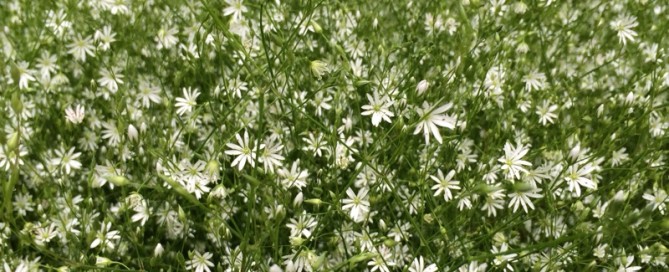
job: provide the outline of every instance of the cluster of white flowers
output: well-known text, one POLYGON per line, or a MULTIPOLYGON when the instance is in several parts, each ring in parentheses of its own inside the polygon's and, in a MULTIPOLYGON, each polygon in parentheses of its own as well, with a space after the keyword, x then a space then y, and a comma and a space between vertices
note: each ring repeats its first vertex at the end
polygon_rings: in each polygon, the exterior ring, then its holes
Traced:
POLYGON ((102 269, 116 271, 269 271, 274 272, 349 271, 613 271, 668 271, 667 217, 669 162, 669 39, 662 38, 669 25, 669 4, 661 1, 629 0, 558 1, 484 0, 438 1, 212 1, 132 1, 128 0, 64 1, 0 0, 0 126, 0 271, 74 271, 102 269))

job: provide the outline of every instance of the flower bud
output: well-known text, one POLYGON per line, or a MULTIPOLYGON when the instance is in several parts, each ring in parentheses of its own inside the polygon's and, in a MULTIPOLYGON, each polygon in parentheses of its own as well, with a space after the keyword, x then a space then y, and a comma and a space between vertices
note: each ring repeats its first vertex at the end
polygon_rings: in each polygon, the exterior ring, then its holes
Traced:
POLYGON ((14 92, 11 99, 11 105, 14 112, 18 114, 22 112, 23 108, 23 106, 20 95, 18 92, 14 92))
POLYGON ((11 61, 10 66, 10 74, 12 79, 14 83, 18 83, 20 80, 21 73, 21 69, 18 66, 14 61, 11 61))
POLYGON ((431 213, 430 215, 429 212, 427 215, 426 213, 423 217, 424 222, 428 223, 426 224, 431 224, 434 220, 434 218, 431 213))
POLYGON ((380 219, 378 223, 379 229, 383 231, 386 231, 387 230, 387 226, 384 220, 382 219, 380 219))
POLYGON ((109 259, 104 257, 98 256, 96 256, 96 264, 94 264, 98 267, 106 267, 112 263, 113 262, 109 259))
POLYGON ((122 176, 114 175, 112 176, 107 177, 107 180, 113 184, 120 187, 130 184, 130 181, 126 178, 122 176))
POLYGON ((300 237, 291 237, 290 240, 291 245, 295 247, 300 247, 298 246, 302 245, 305 241, 306 240, 300 237))
POLYGON ((322 28, 316 21, 312 20, 311 23, 311 24, 313 28, 315 33, 322 33, 323 29, 322 28))
POLYGON ((304 197, 302 192, 299 192, 296 196, 294 200, 293 201, 293 205, 294 207, 298 207, 301 206, 304 197))
POLYGON ((8 151, 12 151, 17 149, 19 144, 19 133, 15 132, 16 133, 12 133, 7 143, 7 147, 8 151))
POLYGON ((325 261, 325 253, 311 260, 311 264, 312 268, 317 271, 320 270, 321 267, 325 261))
POLYGON ((90 84, 91 91, 94 93, 96 93, 98 88, 97 83, 96 81, 92 79, 89 84, 90 84))
POLYGON ((178 217, 182 222, 186 221, 187 217, 185 212, 180 205, 179 207, 178 205, 178 217))
POLYGON ((154 251, 154 256, 157 257, 161 256, 163 254, 164 250, 163 246, 159 243, 158 243, 155 248, 154 251))
POLYGON ((271 266, 269 270, 269 272, 283 272, 283 270, 277 265, 275 264, 271 266))
POLYGON ((421 80, 418 84, 416 88, 418 95, 422 95, 428 88, 429 86, 429 82, 426 80, 421 80))
POLYGON ((531 185, 531 184, 523 182, 518 182, 514 184, 513 187, 516 192, 527 192, 535 188, 531 185))
POLYGON ((356 255, 349 259, 349 263, 353 264, 365 261, 374 257, 378 253, 366 252, 365 253, 361 253, 357 255, 356 255))
POLYGON ((219 167, 220 165, 218 161, 216 160, 211 160, 209 161, 208 161, 205 168, 206 173, 213 177, 218 177, 219 173, 219 167))
POLYGON ((128 127, 128 138, 133 141, 136 141, 138 138, 138 129, 137 131, 136 127, 131 124, 128 127))
POLYGON ((312 198, 314 199, 308 199, 304 201, 304 202, 314 205, 319 206, 323 203, 320 199, 316 198, 312 198))

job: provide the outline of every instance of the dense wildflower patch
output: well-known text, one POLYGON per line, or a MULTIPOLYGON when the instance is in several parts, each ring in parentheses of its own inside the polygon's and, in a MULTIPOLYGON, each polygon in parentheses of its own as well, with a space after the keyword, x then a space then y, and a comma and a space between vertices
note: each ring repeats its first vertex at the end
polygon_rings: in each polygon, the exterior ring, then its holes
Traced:
POLYGON ((209 0, 188 1, 74 0, 44 1, 9 0, 0 2, 0 152, 0 269, 7 271, 290 271, 608 271, 667 270, 669 220, 666 216, 669 143, 669 71, 666 32, 669 27, 669 6, 662 1, 630 0, 568 0, 340 1, 318 0, 293 1, 209 0))

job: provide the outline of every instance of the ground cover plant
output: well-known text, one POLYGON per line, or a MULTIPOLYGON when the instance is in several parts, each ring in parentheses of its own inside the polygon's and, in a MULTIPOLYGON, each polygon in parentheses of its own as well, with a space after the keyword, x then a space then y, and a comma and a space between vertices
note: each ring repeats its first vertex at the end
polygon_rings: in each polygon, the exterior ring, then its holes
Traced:
POLYGON ((44 1, 0 0, 0 179, 0 268, 4 271, 411 271, 661 271, 667 268, 669 219, 666 215, 669 143, 669 67, 668 58, 669 2, 646 0, 551 0, 355 1, 145 0, 44 1))

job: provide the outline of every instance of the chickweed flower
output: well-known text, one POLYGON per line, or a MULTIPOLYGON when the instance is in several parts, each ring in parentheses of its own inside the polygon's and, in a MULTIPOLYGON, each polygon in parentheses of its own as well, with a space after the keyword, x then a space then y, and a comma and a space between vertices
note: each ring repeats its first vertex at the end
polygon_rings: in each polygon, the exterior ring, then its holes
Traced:
POLYGON ((310 68, 312 73, 316 78, 321 79, 323 75, 324 75, 329 72, 330 68, 328 64, 328 63, 325 62, 320 60, 315 60, 310 62, 310 68))
POLYGON ((186 267, 189 271, 202 272, 206 271, 207 272, 211 272, 210 267, 214 267, 214 263, 209 260, 213 257, 213 253, 206 252, 203 254, 197 251, 194 251, 190 260, 186 262, 186 267))
POLYGON ((85 62, 87 55, 91 57, 95 56, 94 51, 95 47, 93 45, 93 40, 90 36, 83 38, 81 36, 77 36, 68 46, 69 50, 68 53, 73 55, 75 59, 85 62))
POLYGON ((75 153, 75 148, 73 147, 67 151, 60 149, 55 151, 56 153, 55 157, 52 161, 52 164, 57 166, 64 170, 65 173, 69 175, 72 170, 77 170, 81 168, 82 164, 77 160, 81 155, 81 153, 75 153))
POLYGON ((236 141, 237 139, 237 144, 231 143, 227 143, 226 146, 230 149, 225 151, 225 154, 229 155, 236 156, 231 165, 233 167, 237 166, 240 172, 244 167, 247 164, 254 168, 255 164, 256 156, 255 150, 252 145, 247 131, 245 131, 242 138, 239 133, 235 135, 236 141))
POLYGON ((82 105, 77 105, 74 107, 71 106, 65 109, 65 117, 68 122, 75 124, 80 124, 83 120, 85 116, 85 111, 82 105))
POLYGON ((610 22, 610 26, 613 30, 617 32, 617 35, 621 44, 625 45, 629 41, 634 42, 635 38, 638 34, 632 29, 638 26, 638 21, 637 23, 636 17, 627 15, 621 15, 610 22))
POLYGON ((368 200, 368 194, 369 190, 366 188, 361 188, 357 194, 349 187, 346 192, 348 198, 342 200, 342 210, 348 210, 351 218, 356 222, 362 222, 370 211, 370 204, 368 200))
POLYGON ((452 103, 447 103, 437 108, 433 108, 426 102, 424 102, 422 108, 415 109, 421 118, 416 127, 414 134, 418 134, 419 132, 423 131, 425 142, 429 144, 430 135, 434 136, 438 143, 442 144, 442 138, 438 127, 445 127, 451 129, 455 129, 456 119, 453 117, 444 113, 453 107, 452 103))
POLYGON ((190 113, 197 104, 196 100, 200 93, 197 89, 194 90, 189 87, 183 89, 183 97, 176 98, 177 103, 175 105, 177 108, 177 114, 182 115, 186 113, 190 113))
POLYGON ((504 146, 504 156, 497 160, 502 164, 501 168, 505 173, 507 179, 520 179, 520 173, 529 173, 525 166, 532 166, 532 164, 522 159, 529 152, 529 148, 518 143, 517 143, 515 147, 508 142, 506 142, 504 146))
POLYGON ((369 104, 362 106, 363 111, 361 114, 364 116, 372 115, 372 126, 378 126, 382 120, 391 123, 390 117, 392 117, 395 115, 389 109, 393 102, 386 96, 379 98, 379 95, 376 91, 372 96, 367 93, 367 97, 369 100, 369 104))
POLYGON ((440 169, 439 169, 436 177, 432 175, 429 177, 437 184, 431 187, 435 191, 434 196, 438 196, 442 193, 445 201, 450 201, 453 197, 452 190, 460 190, 460 185, 459 187, 460 182, 456 180, 452 180, 455 174, 455 170, 451 170, 445 177, 440 169))

